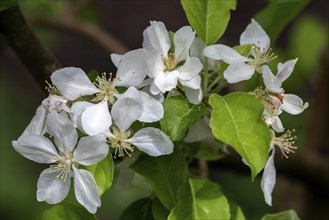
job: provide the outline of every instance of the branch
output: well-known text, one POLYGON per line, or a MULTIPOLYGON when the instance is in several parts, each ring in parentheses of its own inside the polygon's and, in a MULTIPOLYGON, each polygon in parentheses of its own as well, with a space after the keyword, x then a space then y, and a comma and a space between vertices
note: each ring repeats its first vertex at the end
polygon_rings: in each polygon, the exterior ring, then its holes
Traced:
POLYGON ((43 89, 45 85, 45 80, 49 80, 49 78, 52 72, 61 67, 61 65, 55 58, 51 53, 41 42, 34 33, 28 24, 20 9, 18 5, 16 5, 0 12, 0 32, 4 37, 8 43, 18 56, 25 65, 31 74, 43 89))
POLYGON ((34 25, 38 26, 51 27, 55 28, 69 32, 73 32, 79 35, 83 35, 93 41, 101 47, 105 49, 106 51, 114 53, 123 54, 129 50, 123 44, 112 35, 106 32, 97 26, 93 25, 93 24, 83 20, 73 14, 65 13, 60 16, 56 17, 28 17, 28 20, 34 25))

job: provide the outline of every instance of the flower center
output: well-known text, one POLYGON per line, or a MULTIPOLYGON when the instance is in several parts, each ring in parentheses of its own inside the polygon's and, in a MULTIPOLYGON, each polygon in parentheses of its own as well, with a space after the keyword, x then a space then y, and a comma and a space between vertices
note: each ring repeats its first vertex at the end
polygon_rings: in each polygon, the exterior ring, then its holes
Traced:
POLYGON ((48 93, 50 95, 55 95, 62 96, 62 95, 56 87, 52 84, 47 81, 44 82, 47 84, 45 88, 45 89, 48 93))
POLYGON ((115 128, 113 128, 113 136, 109 137, 109 141, 113 149, 114 147, 115 149, 114 158, 121 157, 123 157, 126 153, 130 158, 131 154, 129 153, 133 152, 134 148, 126 139, 130 137, 131 133, 130 131, 122 132, 119 130, 115 128))
POLYGON ((49 166, 54 169, 50 172, 56 172, 60 173, 55 177, 62 179, 65 183, 66 181, 66 179, 70 171, 73 164, 73 162, 71 158, 70 157, 62 156, 64 157, 60 157, 56 163, 49 166))
POLYGON ((113 78, 111 73, 109 79, 107 79, 106 74, 107 73, 103 73, 101 77, 99 76, 97 76, 95 85, 99 88, 100 91, 97 95, 96 93, 96 98, 92 99, 92 102, 99 102, 105 99, 107 99, 112 105, 115 101, 115 95, 119 93, 118 92, 115 87, 119 81, 119 79, 117 78, 113 78))
POLYGON ((270 48, 266 51, 262 51, 262 48, 258 47, 260 46, 253 45, 251 49, 251 54, 254 58, 249 62, 249 65, 254 66, 257 72, 261 73, 262 69, 261 70, 262 65, 271 61, 277 58, 277 57, 273 52, 272 54, 272 49, 270 48))
POLYGON ((289 131, 289 129, 286 133, 279 137, 272 137, 272 141, 271 139, 272 144, 273 144, 279 147, 283 155, 287 158, 288 158, 287 154, 292 153, 294 153, 297 148, 298 147, 294 146, 295 142, 294 140, 298 137, 295 136, 292 136, 292 134, 294 131, 295 130, 289 131))
POLYGON ((176 60, 175 54, 171 53, 169 53, 168 57, 163 58, 164 72, 166 72, 174 70, 178 63, 177 58, 176 60))

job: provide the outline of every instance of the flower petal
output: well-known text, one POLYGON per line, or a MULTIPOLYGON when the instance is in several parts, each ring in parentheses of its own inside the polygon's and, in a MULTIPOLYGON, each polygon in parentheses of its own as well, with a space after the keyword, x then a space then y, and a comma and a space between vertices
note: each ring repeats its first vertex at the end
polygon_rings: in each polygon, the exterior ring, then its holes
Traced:
POLYGON ((262 66, 262 72, 263 80, 267 90, 268 90, 273 93, 280 94, 283 92, 282 87, 281 89, 282 83, 280 82, 282 82, 279 78, 273 75, 273 74, 267 65, 263 65, 265 66, 262 66))
POLYGON ((235 50, 234 49, 227 46, 226 45, 216 44, 217 45, 213 45, 206 47, 203 51, 203 55, 212 59, 217 60, 222 60, 227 63, 230 64, 236 64, 243 63, 249 61, 249 59, 241 55, 235 50))
POLYGON ((131 138, 127 141, 129 141, 140 150, 146 153, 151 156, 155 156, 166 155, 172 153, 173 151, 174 146, 171 140, 159 129, 151 127, 147 127, 140 130, 131 138))
POLYGON ((60 151, 67 155, 72 151, 76 144, 78 139, 78 135, 76 130, 73 125, 73 122, 70 120, 65 112, 58 113, 56 112, 52 112, 48 115, 47 124, 47 131, 54 136, 54 140, 56 145, 60 151))
POLYGON ((270 46, 270 39, 266 33, 260 25, 253 19, 252 19, 250 24, 246 27, 245 31, 241 34, 240 39, 240 43, 241 45, 248 44, 254 44, 262 49, 263 52, 267 51, 270 46))
POLYGON ((261 187, 264 195, 265 201, 268 205, 272 206, 272 195, 271 195, 276 182, 276 171, 274 163, 274 155, 275 151, 273 147, 272 150, 272 152, 268 160, 264 169, 264 170, 261 182, 261 187))
POLYGON ((123 55, 119 55, 119 54, 112 53, 111 56, 112 63, 116 66, 114 67, 118 67, 119 64, 121 60, 123 55))
POLYGON ((94 178, 90 172, 86 170, 81 169, 77 169, 73 166, 74 174, 74 189, 76 197, 79 203, 83 205, 90 213, 96 213, 97 209, 96 208, 101 206, 101 201, 98 192, 96 183, 94 178))
POLYGON ((144 36, 143 47, 144 48, 150 52, 153 52, 154 50, 158 50, 160 51, 162 55, 167 55, 169 50, 171 46, 171 42, 169 36, 169 34, 163 22, 151 21, 150 23, 151 25, 144 30, 143 35, 144 36))
POLYGON ((37 183, 37 199, 39 202, 44 201, 50 204, 55 204, 59 203, 64 200, 66 196, 67 196, 70 189, 70 178, 69 174, 66 180, 66 181, 57 177, 59 173, 53 171, 55 170, 51 168, 47 168, 49 169, 46 169, 41 173, 37 183))
POLYGON ((142 99, 143 105, 143 112, 141 116, 140 116, 138 120, 142 122, 148 122, 146 123, 154 122, 158 121, 163 118, 164 111, 163 108, 162 104, 157 100, 146 93, 141 91, 139 91, 139 94, 142 99))
POLYGON ((255 69, 247 64, 242 63, 240 64, 233 64, 229 65, 227 69, 224 72, 224 78, 230 83, 236 83, 241 81, 250 79, 254 73, 255 69))
POLYGON ((296 115, 302 113, 309 105, 307 102, 303 103, 303 100, 299 97, 297 95, 289 94, 283 94, 283 104, 280 106, 282 110, 293 115, 296 115))
POLYGON ((155 96, 159 94, 164 94, 162 93, 161 93, 160 89, 155 85, 154 81, 153 81, 150 86, 150 93, 155 96))
POLYGON ((113 119, 116 125, 122 132, 127 130, 131 125, 132 123, 140 118, 143 112, 143 102, 137 89, 133 87, 129 87, 127 91, 118 98, 117 100, 114 104, 111 111, 113 119))
POLYGON ((102 160, 107 156, 109 149, 108 145, 106 143, 106 139, 104 135, 96 135, 94 136, 82 137, 79 142, 76 149, 75 150, 73 156, 73 160, 78 163, 84 165, 88 166, 97 163, 102 160))
POLYGON ((278 66, 278 71, 277 78, 282 82, 283 82, 290 76, 294 69, 296 62, 297 64, 298 58, 297 58, 293 60, 289 60, 282 64, 283 63, 279 63, 278 66))
POLYGON ((43 105, 41 105, 37 108, 36 113, 36 115, 34 116, 29 124, 23 133, 23 135, 29 134, 36 135, 44 135, 46 131, 46 127, 47 111, 43 105))
POLYGON ((282 123, 279 117, 277 117, 274 122, 271 126, 275 132, 278 132, 279 133, 284 131, 284 128, 282 123))
POLYGON ((81 116, 81 122, 83 130, 84 131, 89 135, 93 135, 100 134, 104 132, 109 129, 109 128, 112 124, 112 121, 110 112, 108 108, 107 100, 104 100, 99 103, 92 106, 87 107, 81 116))
MULTIPOLYGON (((157 75, 154 79, 154 83, 159 90, 163 93, 170 91, 175 88, 176 88, 179 72, 177 71, 172 71, 168 72, 163 72, 157 75)), ((152 84, 151 87, 152 89, 152 84)))
POLYGON ((146 54, 144 50, 142 49, 138 49, 136 50, 130 51, 123 55, 119 64, 118 65, 118 69, 116 75, 120 80, 117 85, 119 86, 123 86, 127 87, 132 86, 137 86, 142 83, 145 78, 147 74, 146 59, 146 54))
POLYGON ((201 103, 203 97, 203 93, 201 88, 197 89, 192 89, 188 87, 184 87, 185 94, 190 103, 195 104, 193 105, 197 105, 201 103))
POLYGON ((83 70, 79 68, 71 67, 65 67, 67 68, 60 69, 52 73, 51 78, 52 82, 61 93, 64 97, 72 101, 82 96, 87 95, 91 95, 96 93, 100 90, 96 88, 94 84, 91 83, 91 82, 83 70))
POLYGON ((175 55, 178 62, 185 60, 188 56, 189 54, 189 50, 195 37, 195 34, 190 26, 185 26, 176 31, 174 35, 175 55))
POLYGON ((200 71, 202 70, 203 66, 198 58, 194 57, 188 57, 186 60, 186 61, 183 66, 179 67, 177 70, 179 73, 178 77, 182 80, 190 80, 196 76, 197 76, 200 71))
POLYGON ((181 84, 185 87, 187 87, 191 89, 197 90, 201 88, 201 79, 200 75, 196 75, 196 76, 189 80, 179 80, 181 84))
POLYGON ((42 163, 49 164, 55 162, 60 157, 51 141, 45 137, 38 135, 33 135, 25 134, 27 135, 22 135, 18 141, 13 141, 12 144, 15 150, 26 158, 34 161, 38 163, 42 163))
POLYGON ((93 106, 93 104, 89 102, 83 101, 78 101, 80 102, 75 102, 71 107, 71 112, 70 117, 74 125, 74 127, 78 127, 79 129, 83 131, 81 121, 81 116, 83 112, 84 112, 87 107, 92 106, 93 106))

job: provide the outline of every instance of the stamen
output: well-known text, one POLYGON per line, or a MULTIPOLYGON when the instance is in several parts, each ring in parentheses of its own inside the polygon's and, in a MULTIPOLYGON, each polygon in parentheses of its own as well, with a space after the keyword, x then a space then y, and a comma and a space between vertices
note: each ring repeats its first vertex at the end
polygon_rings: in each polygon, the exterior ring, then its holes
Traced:
POLYGON ((272 139, 272 144, 273 144, 279 147, 284 157, 288 158, 288 156, 287 154, 291 153, 295 153, 295 151, 297 148, 298 147, 294 146, 295 142, 294 140, 298 137, 292 135, 295 131, 294 129, 291 131, 288 130, 285 134, 281 135, 283 136, 277 137, 273 136, 272 139))
POLYGON ((122 132, 115 128, 113 128, 113 136, 109 137, 108 139, 112 148, 115 148, 114 157, 115 158, 119 157, 123 157, 125 154, 131 157, 131 152, 133 152, 134 148, 126 139, 129 138, 130 134, 130 131, 122 132))
POLYGON ((115 95, 119 93, 118 92, 115 88, 120 80, 119 78, 113 78, 112 73, 110 73, 110 77, 107 79, 105 71, 101 76, 97 76, 96 81, 94 84, 99 88, 100 91, 97 95, 96 93, 96 98, 95 98, 90 101, 95 102, 99 102, 105 99, 107 99, 112 105, 115 101, 115 95))
POLYGON ((68 157, 63 156, 63 157, 58 158, 58 162, 57 160, 54 164, 50 165, 50 169, 51 168, 53 169, 49 172, 59 172, 59 174, 55 177, 61 179, 65 182, 66 182, 66 180, 73 164, 72 159, 68 157))
POLYGON ((47 85, 45 88, 45 89, 49 94, 50 95, 57 95, 62 96, 58 89, 52 84, 50 83, 46 80, 45 82, 47 85))
POLYGON ((270 48, 266 51, 264 52, 259 46, 253 45, 251 51, 251 53, 254 58, 248 64, 254 66, 257 72, 261 72, 261 66, 277 58, 277 56, 273 53, 272 52, 272 48, 270 48))
POLYGON ((174 53, 170 53, 169 52, 168 57, 164 57, 164 59, 162 56, 164 67, 164 72, 166 72, 174 70, 178 63, 178 60, 176 58, 174 53))

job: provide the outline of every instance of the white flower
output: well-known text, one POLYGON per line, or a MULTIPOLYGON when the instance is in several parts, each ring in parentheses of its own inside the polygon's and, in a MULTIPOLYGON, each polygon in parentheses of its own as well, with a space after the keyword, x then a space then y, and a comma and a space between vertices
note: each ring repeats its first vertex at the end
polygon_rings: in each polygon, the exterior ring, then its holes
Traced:
POLYGON ((68 193, 70 188, 70 177, 74 176, 74 188, 76 197, 79 203, 83 205, 90 213, 95 213, 98 207, 100 207, 101 202, 93 175, 89 171, 82 169, 78 169, 79 164, 88 166, 97 163, 106 157, 108 153, 108 148, 104 135, 99 135, 81 138, 75 149, 78 138, 78 135, 72 123, 69 119, 66 113, 62 112, 61 113, 53 112, 48 115, 47 126, 48 132, 54 136, 54 141, 59 151, 58 152, 52 142, 44 136, 38 135, 27 134, 23 136, 18 140, 12 142, 14 149, 25 157, 38 163, 52 164, 49 168, 43 171, 40 175, 37 185, 37 200, 46 202, 52 204, 56 204, 64 200, 68 193))
MULTIPOLYGON (((86 134, 91 135, 99 134, 108 132, 109 128, 112 124, 112 117, 108 109, 107 103, 103 101, 97 104, 93 104, 88 102, 77 102, 73 104, 71 108, 73 113, 71 117, 76 127, 85 132, 86 134), (103 118, 109 116, 111 118, 103 118)), ((162 104, 154 98, 149 95, 145 92, 139 91, 134 87, 129 87, 126 92, 122 94, 118 94, 117 99, 113 104, 112 109, 118 104, 115 103, 122 103, 120 100, 130 96, 134 98, 134 103, 138 102, 138 106, 142 106, 137 110, 142 112, 136 120, 148 123, 158 121, 163 117, 164 112, 162 104)), ((128 105, 122 107, 121 112, 125 112, 126 115, 137 113, 139 114, 139 112, 134 112, 134 109, 130 109, 130 103, 125 103, 128 105)))
POLYGON ((290 60, 283 63, 278 63, 278 72, 276 76, 272 73, 268 66, 264 65, 263 68, 263 78, 266 88, 270 93, 273 98, 279 100, 279 105, 280 109, 288 113, 295 115, 302 113, 304 109, 308 107, 309 103, 303 103, 303 100, 299 97, 295 95, 291 94, 286 94, 282 87, 282 83, 290 76, 298 59, 290 60))
POLYGON ((149 69, 148 76, 153 79, 150 88, 150 92, 155 95, 169 91, 170 91, 176 88, 178 83, 180 83, 185 91, 187 97, 191 103, 198 104, 201 102, 202 95, 201 86, 201 80, 199 73, 202 69, 202 65, 200 61, 197 57, 189 57, 189 50, 195 37, 195 34, 190 26, 185 26, 180 29, 174 34, 173 39, 175 49, 173 53, 170 52, 171 42, 168 31, 162 22, 157 22, 153 21, 149 27, 144 31, 143 36, 144 36, 143 47, 147 50, 148 54, 147 65, 149 69))
POLYGON ((268 62, 276 58, 271 52, 270 45, 270 39, 266 33, 262 28, 256 21, 252 19, 251 23, 246 27, 245 31, 241 34, 240 41, 240 45, 253 44, 249 56, 245 57, 241 55, 234 49, 224 45, 219 44, 206 47, 203 52, 204 55, 215 60, 222 60, 230 65, 228 67, 224 72, 224 78, 230 83, 236 83, 241 81, 250 79, 255 71, 262 74, 262 66, 268 62))
POLYGON ((293 145, 295 144, 294 140, 296 137, 292 135, 292 131, 289 131, 282 135, 283 136, 277 137, 275 136, 275 132, 271 129, 272 138, 269 151, 271 151, 271 153, 264 169, 264 170, 261 182, 261 186, 264 196, 266 203, 271 206, 272 204, 272 194, 276 181, 276 171, 274 162, 275 146, 279 147, 283 155, 287 158, 288 158, 287 154, 292 153, 294 153, 295 149, 298 149, 293 145))
POLYGON ((158 106, 151 104, 156 100, 150 97, 145 93, 148 96, 141 95, 134 87, 130 87, 125 93, 120 96, 118 100, 114 104, 111 113, 116 127, 112 127, 112 133, 107 131, 106 135, 108 138, 112 148, 115 148, 114 156, 122 157, 125 154, 129 155, 133 150, 133 146, 146 153, 151 156, 158 156, 172 153, 174 146, 170 139, 159 129, 151 127, 144 128, 138 131, 131 137, 131 133, 129 129, 133 122, 142 118, 145 120, 149 120, 154 117, 153 113, 158 111, 162 105, 158 106), (148 105, 145 111, 145 102, 142 101, 143 98, 152 99, 154 100, 149 100, 148 105))

